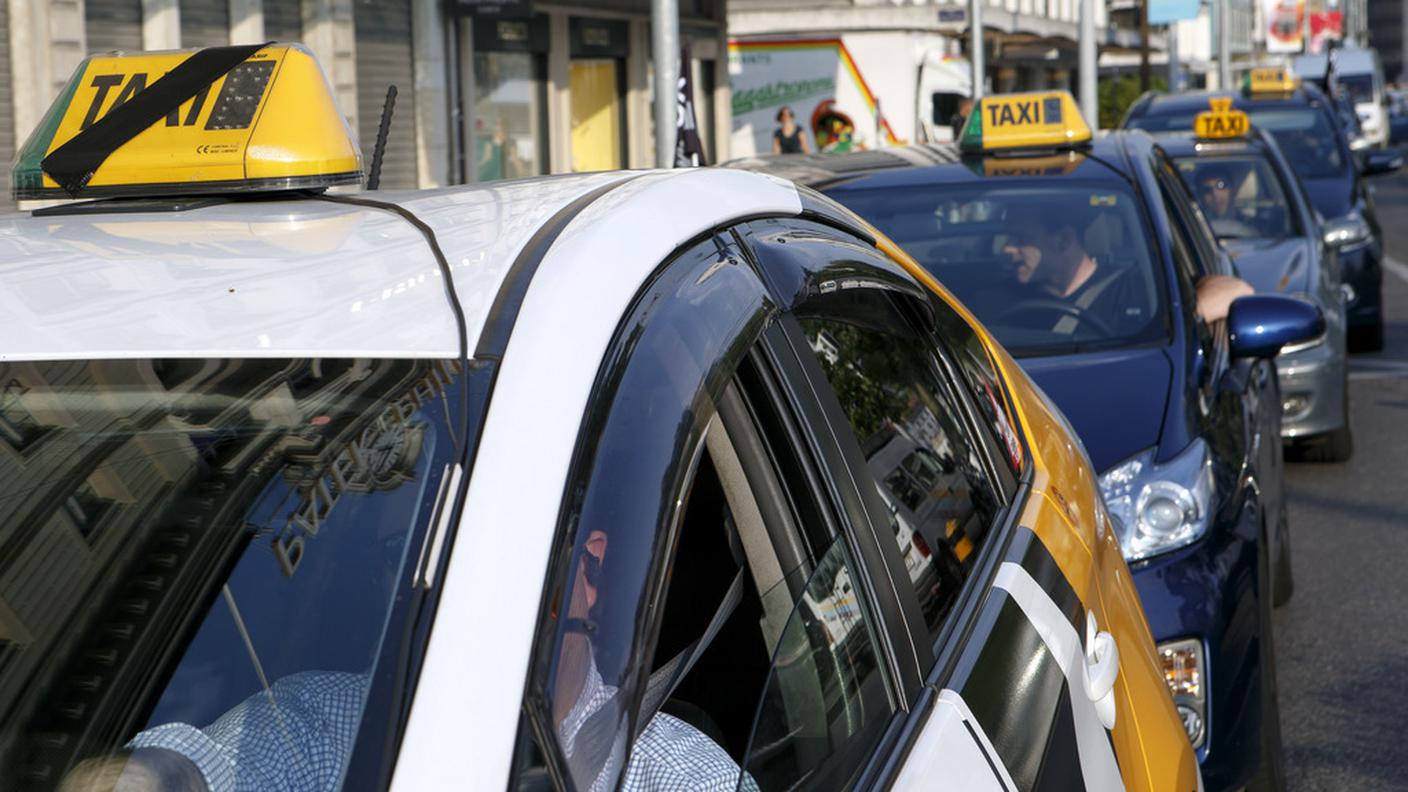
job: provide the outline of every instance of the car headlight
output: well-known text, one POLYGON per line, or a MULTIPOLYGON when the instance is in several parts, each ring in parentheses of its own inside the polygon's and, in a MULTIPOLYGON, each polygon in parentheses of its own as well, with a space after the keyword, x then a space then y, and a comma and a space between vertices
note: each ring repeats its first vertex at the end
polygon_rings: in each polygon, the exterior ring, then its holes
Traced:
POLYGON ((1214 496, 1214 483, 1210 451, 1205 441, 1197 439, 1175 458, 1161 465, 1153 464, 1154 450, 1150 449, 1112 468, 1100 476, 1100 487, 1126 560, 1135 561, 1191 544, 1206 533, 1210 521, 1214 496))
POLYGON ((1373 234, 1366 221, 1356 212, 1326 222, 1324 226, 1324 239, 1326 243, 1342 250, 1350 249, 1367 243, 1373 234))

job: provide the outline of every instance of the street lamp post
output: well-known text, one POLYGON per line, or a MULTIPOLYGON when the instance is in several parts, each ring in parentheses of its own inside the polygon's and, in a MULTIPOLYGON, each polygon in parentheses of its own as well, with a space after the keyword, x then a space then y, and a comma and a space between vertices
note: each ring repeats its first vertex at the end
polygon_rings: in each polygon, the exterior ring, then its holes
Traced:
POLYGON ((655 83, 654 109, 656 140, 656 168, 669 168, 673 166, 676 137, 676 98, 677 94, 679 46, 678 19, 678 0, 652 0, 651 9, 652 37, 655 83))
POLYGON ((1230 0, 1216 0, 1218 8, 1218 68, 1219 88, 1228 91, 1231 87, 1230 44, 1230 19, 1229 6, 1230 0))
POLYGON ((1091 128, 1099 129, 1097 80, 1098 76, 1097 49, 1094 0, 1081 0, 1078 41, 1079 92, 1081 111, 1091 128))
POLYGON ((970 59, 971 73, 971 95, 974 100, 983 95, 985 80, 985 58, 982 13, 982 0, 969 0, 970 59))

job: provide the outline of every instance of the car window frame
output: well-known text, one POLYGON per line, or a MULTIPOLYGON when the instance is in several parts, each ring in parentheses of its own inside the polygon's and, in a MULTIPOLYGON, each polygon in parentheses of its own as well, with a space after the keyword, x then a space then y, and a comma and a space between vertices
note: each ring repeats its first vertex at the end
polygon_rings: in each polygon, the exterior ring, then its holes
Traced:
POLYGON ((712 361, 710 374, 692 401, 694 437, 675 440, 677 452, 670 462, 671 481, 681 467, 681 492, 660 496, 660 504, 674 500, 664 525, 657 525, 647 572, 644 612, 653 616, 636 624, 629 666, 638 677, 634 689, 619 691, 631 731, 615 783, 625 774, 639 730, 637 720, 655 649, 667 592, 667 563, 678 538, 680 520, 688 506, 685 496, 693 482, 704 447, 704 429, 718 410, 699 416, 697 402, 702 394, 716 404, 731 378, 717 376, 722 361, 732 373, 748 349, 757 342, 772 309, 755 274, 726 244, 726 239, 711 232, 676 247, 638 291, 605 352, 582 421, 562 491, 558 522, 554 529, 553 554, 546 565, 528 671, 524 681, 518 739, 511 768, 510 787, 514 787, 527 769, 522 759, 536 751, 556 789, 572 789, 572 777, 552 723, 550 687, 558 625, 552 615, 559 593, 569 587, 583 495, 597 471, 592 456, 604 433, 620 394, 603 392, 635 359, 631 352, 639 331, 651 322, 664 320, 652 307, 671 307, 673 293, 652 306, 654 299, 692 272, 711 273, 710 266, 700 266, 711 254, 742 268, 754 282, 747 306, 729 305, 719 300, 705 301, 713 310, 748 311, 748 319, 734 323, 732 335, 719 343, 724 353, 712 361))
MULTIPOLYGON (((1021 516, 1031 496, 1034 467, 1029 441, 1018 423, 1012 429, 1020 448, 1021 466, 1010 474, 1010 488, 997 492, 1000 505, 987 538, 932 647, 933 656, 908 715, 872 758, 872 764, 862 779, 873 788, 892 783, 931 715, 940 690, 957 669, 998 570, 1021 527, 1021 516)), ((977 437, 981 455, 1001 455, 1006 452, 982 428, 982 414, 977 412, 951 358, 954 353, 946 338, 934 338, 943 368, 939 371, 961 405, 959 420, 964 423, 970 442, 977 437)), ((793 308, 810 294, 809 277, 824 267, 813 261, 811 270, 786 272, 764 268, 761 274, 771 285, 785 309, 793 308)), ((875 248, 873 256, 885 263, 881 270, 888 274, 891 284, 904 284, 904 292, 944 309, 949 306, 916 281, 882 251, 875 248)), ((790 314, 784 314, 782 322, 794 325, 790 330, 795 361, 807 360, 812 370, 808 388, 816 381, 830 388, 814 356, 801 338, 801 329, 790 314)), ((735 229, 756 261, 761 226, 751 223, 735 229)), ((1014 397, 996 362, 991 360, 1003 403, 1011 418, 1014 397)), ((853 242, 868 247, 868 240, 845 226, 814 217, 808 219, 837 233, 854 235, 853 242)), ((906 622, 915 643, 929 640, 922 618, 906 622)), ((861 457, 850 464, 852 478, 870 474, 861 457)), ((831 416, 832 423, 849 429, 849 421, 844 414, 831 416)), ((890 542, 885 550, 899 562, 899 550, 890 542)), ((1002 477, 991 477, 991 484, 1003 490, 1002 477)), ((872 506, 871 521, 885 517, 872 506)), ((1154 229, 1153 217, 1144 218, 1154 229)), ((779 221, 784 227, 797 221, 779 221)), ((996 465, 1007 464, 997 458, 996 465)))
MULTIPOLYGON (((1022 440, 1023 466, 1019 474, 1008 470, 1009 489, 998 469, 1005 464, 995 438, 982 428, 985 422, 975 408, 949 346, 937 336, 938 320, 916 324, 915 317, 904 317, 917 332, 931 339, 936 357, 929 359, 947 394, 958 408, 956 418, 964 436, 980 457, 997 506, 988 537, 937 637, 931 641, 911 586, 899 584, 907 579, 899 550, 892 541, 879 541, 890 517, 875 493, 860 484, 873 478, 855 439, 845 443, 849 474, 856 488, 863 491, 873 539, 884 548, 897 596, 907 599, 912 615, 906 621, 925 678, 931 675, 940 655, 960 629, 955 619, 977 582, 986 585, 987 579, 978 580, 990 548, 1005 543, 996 531, 1008 524, 1023 502, 1023 483, 1030 477, 1029 451, 1015 426, 1012 431, 1022 440)), ((830 262, 811 261, 809 271, 801 275, 806 287, 784 306, 789 310, 780 317, 808 388, 815 394, 830 394, 831 400, 818 397, 834 434, 839 427, 854 439, 848 419, 835 400, 834 393, 806 340, 793 311, 819 291, 828 279, 826 270, 830 262)), ((876 267, 863 278, 847 274, 848 279, 874 282, 878 288, 907 296, 931 312, 939 300, 883 252, 839 228, 823 228, 821 223, 798 220, 781 223, 780 227, 809 231, 825 230, 841 235, 869 255, 876 267)), ((763 241, 755 232, 747 237, 756 258, 763 241)))

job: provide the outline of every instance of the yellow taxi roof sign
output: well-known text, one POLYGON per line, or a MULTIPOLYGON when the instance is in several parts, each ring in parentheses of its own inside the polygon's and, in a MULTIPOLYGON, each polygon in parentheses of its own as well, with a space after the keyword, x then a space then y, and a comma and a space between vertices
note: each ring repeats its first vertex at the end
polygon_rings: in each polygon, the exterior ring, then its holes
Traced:
POLYGON ((85 59, 18 154, 12 174, 12 193, 16 199, 144 196, 316 188, 361 181, 361 155, 323 73, 312 53, 298 44, 273 44, 256 48, 238 64, 207 81, 186 100, 129 137, 118 136, 94 161, 101 163, 75 183, 56 181, 52 154, 141 93, 162 84, 163 78, 201 50, 93 55, 85 59))
POLYGON ((1070 93, 1064 90, 987 96, 980 98, 974 106, 959 141, 960 148, 966 151, 984 151, 1021 148, 1057 148, 1086 142, 1091 139, 1091 132, 1070 93))
POLYGON ((1213 97, 1209 99, 1210 110, 1199 113, 1194 120, 1194 133, 1197 138, 1213 140, 1245 137, 1250 132, 1251 126, 1249 118, 1246 112, 1232 108, 1233 100, 1229 97, 1213 97))
POLYGON ((1246 92, 1251 95, 1282 95, 1294 92, 1299 83, 1297 79, 1287 68, 1253 68, 1248 74, 1246 82, 1246 92))

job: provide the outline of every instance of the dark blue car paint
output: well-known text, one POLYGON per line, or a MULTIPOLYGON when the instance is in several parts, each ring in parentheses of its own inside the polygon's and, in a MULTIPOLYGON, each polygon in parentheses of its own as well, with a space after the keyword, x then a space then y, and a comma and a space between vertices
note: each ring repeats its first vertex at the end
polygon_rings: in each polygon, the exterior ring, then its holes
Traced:
POLYGON ((1177 637, 1202 638, 1207 662, 1208 732, 1212 739, 1197 751, 1207 789, 1234 789, 1247 783, 1257 770, 1261 724, 1260 615, 1258 592, 1257 533, 1262 520, 1257 500, 1247 500, 1240 514, 1220 524, 1205 540, 1190 547, 1143 563, 1132 574, 1152 632, 1163 639, 1177 637))
MULTIPOLYGON (((1274 369, 1269 361, 1228 360, 1226 339, 1206 345, 1179 287, 1173 264, 1169 221, 1161 207, 1161 190, 1150 165, 1156 154, 1153 138, 1135 132, 1095 140, 1090 153, 1106 165, 1087 162, 1069 176, 1083 179, 1100 172, 1129 180, 1139 192, 1165 268, 1172 319, 1170 341, 1158 347, 1027 358, 1021 364, 1070 419, 1101 472, 1154 445, 1156 463, 1175 457, 1200 436, 1212 449, 1217 496, 1216 514, 1205 536, 1191 546, 1130 566, 1157 642, 1200 636, 1206 644, 1210 692, 1206 743, 1198 752, 1208 790, 1233 789, 1249 784, 1260 763, 1262 714, 1260 642, 1264 615, 1270 613, 1256 584, 1283 541, 1279 396, 1274 369)), ((983 179, 960 163, 931 167, 896 167, 869 173, 851 173, 821 188, 845 204, 846 188, 932 186, 983 179)), ((1231 263, 1209 238, 1203 250, 1216 272, 1231 273, 1231 263)))
POLYGON ((1173 379, 1172 365, 1165 347, 1140 348, 1022 359, 1023 368, 1061 408, 1084 444, 1096 469, 1102 471, 1158 443, 1173 379), (1100 387, 1092 388, 1091 383, 1101 383, 1100 387))

